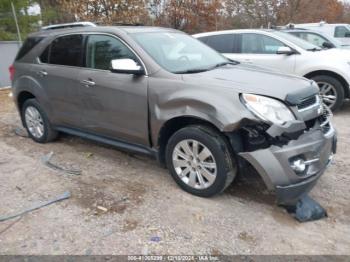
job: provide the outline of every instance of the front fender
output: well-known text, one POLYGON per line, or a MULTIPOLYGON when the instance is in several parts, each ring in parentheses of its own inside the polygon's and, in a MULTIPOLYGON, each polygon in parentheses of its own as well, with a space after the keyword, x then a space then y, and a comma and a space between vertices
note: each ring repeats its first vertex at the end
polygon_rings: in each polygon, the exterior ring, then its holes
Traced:
POLYGON ((149 105, 152 142, 157 141, 159 133, 163 125, 169 120, 180 117, 192 117, 207 121, 216 126, 221 132, 230 132, 237 129, 243 119, 248 119, 257 120, 244 106, 239 99, 239 94, 231 88, 206 87, 202 86, 184 84, 182 81, 164 82, 163 86, 157 88, 161 83, 156 78, 154 83, 150 80, 149 95, 149 105), (212 89, 217 88, 217 90, 212 89))

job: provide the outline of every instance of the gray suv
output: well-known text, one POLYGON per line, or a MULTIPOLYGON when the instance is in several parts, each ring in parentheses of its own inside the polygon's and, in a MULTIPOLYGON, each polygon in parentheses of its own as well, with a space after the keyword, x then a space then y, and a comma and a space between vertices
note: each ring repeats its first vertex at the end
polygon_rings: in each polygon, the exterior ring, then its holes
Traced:
POLYGON ((182 189, 197 196, 210 197, 221 192, 230 185, 238 172, 244 173, 245 167, 253 166, 260 175, 269 189, 275 191, 279 204, 292 204, 311 189, 330 163, 336 146, 336 135, 331 123, 329 110, 323 105, 315 82, 303 78, 281 74, 231 61, 197 40, 179 31, 163 28, 129 26, 125 27, 91 27, 40 31, 30 36, 19 52, 11 69, 13 94, 24 126, 33 140, 40 143, 46 143, 56 139, 60 131, 112 145, 121 149, 154 156, 160 163, 168 168, 173 178, 182 189))

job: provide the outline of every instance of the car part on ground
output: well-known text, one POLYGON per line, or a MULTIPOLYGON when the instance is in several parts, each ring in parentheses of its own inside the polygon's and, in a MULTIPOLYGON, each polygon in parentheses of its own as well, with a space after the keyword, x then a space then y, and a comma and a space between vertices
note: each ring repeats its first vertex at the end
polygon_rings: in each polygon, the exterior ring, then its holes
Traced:
POLYGON ((54 154, 55 153, 51 152, 45 155, 41 158, 41 162, 48 167, 57 171, 60 171, 68 174, 75 175, 81 175, 83 171, 75 169, 70 169, 63 167, 57 165, 52 163, 51 160, 54 154))
POLYGON ((300 222, 308 222, 317 220, 322 219, 327 217, 327 213, 325 209, 318 203, 308 195, 304 195, 299 199, 295 205, 285 206, 284 206, 288 213, 290 213, 294 218, 300 222))
POLYGON ((0 216, 0 222, 6 221, 12 219, 26 214, 33 211, 41 208, 52 204, 58 202, 65 200, 71 197, 71 195, 69 191, 66 191, 61 195, 57 197, 47 201, 37 204, 35 204, 31 207, 22 211, 10 215, 0 216))
POLYGON ((21 127, 16 127, 14 130, 14 132, 16 135, 24 138, 28 138, 29 136, 28 137, 28 132, 26 131, 27 130, 21 127))
MULTIPOLYGON (((129 150, 157 157, 161 164, 166 164, 175 181, 186 191, 202 197, 210 197, 221 192, 230 184, 241 167, 245 165, 252 165, 261 175, 269 189, 276 192, 279 203, 293 204, 314 186, 319 177, 323 174, 335 151, 336 135, 319 95, 319 89, 315 82, 302 78, 244 64, 232 62, 204 44, 181 32, 170 29, 147 27, 87 27, 87 28, 44 31, 31 35, 28 44, 24 44, 16 59, 13 69, 13 96, 24 124, 33 140, 40 143, 45 143, 57 138, 58 130, 116 146, 124 150, 129 150)), ((278 48, 284 59, 292 56, 299 50, 278 48)))

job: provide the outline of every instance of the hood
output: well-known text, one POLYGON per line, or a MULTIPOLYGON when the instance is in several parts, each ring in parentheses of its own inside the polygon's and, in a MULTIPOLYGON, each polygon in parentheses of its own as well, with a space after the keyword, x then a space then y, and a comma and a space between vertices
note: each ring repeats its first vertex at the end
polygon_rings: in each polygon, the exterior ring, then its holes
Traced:
POLYGON ((335 61, 333 60, 340 61, 338 60, 345 61, 349 61, 350 63, 350 48, 349 50, 350 46, 345 47, 347 48, 337 48, 327 49, 315 52, 308 52, 309 54, 313 54, 317 57, 315 58, 322 58, 326 60, 324 61, 335 61))
POLYGON ((211 86, 214 88, 230 88, 239 93, 249 93, 271 97, 277 98, 290 104, 293 105, 299 104, 302 100, 316 94, 320 91, 314 82, 298 76, 288 75, 275 71, 255 66, 239 64, 241 65, 229 65, 205 72, 194 74, 183 74, 183 80, 192 84, 211 86))

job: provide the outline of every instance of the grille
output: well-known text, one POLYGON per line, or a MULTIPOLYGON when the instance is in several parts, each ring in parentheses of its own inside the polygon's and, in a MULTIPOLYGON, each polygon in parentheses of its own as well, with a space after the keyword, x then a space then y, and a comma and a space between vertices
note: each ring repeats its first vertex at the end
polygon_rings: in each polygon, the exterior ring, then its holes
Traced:
POLYGON ((305 109, 318 103, 318 101, 317 96, 313 96, 311 97, 305 98, 301 103, 297 105, 298 109, 301 110, 305 109))

